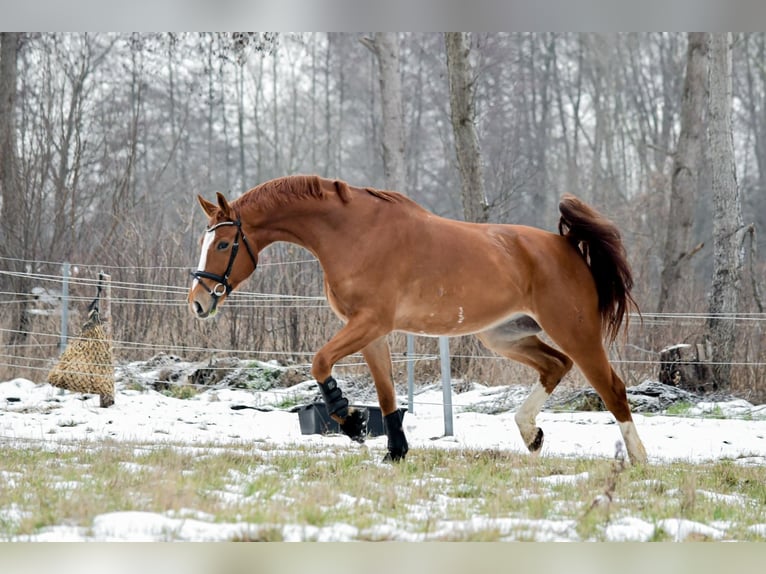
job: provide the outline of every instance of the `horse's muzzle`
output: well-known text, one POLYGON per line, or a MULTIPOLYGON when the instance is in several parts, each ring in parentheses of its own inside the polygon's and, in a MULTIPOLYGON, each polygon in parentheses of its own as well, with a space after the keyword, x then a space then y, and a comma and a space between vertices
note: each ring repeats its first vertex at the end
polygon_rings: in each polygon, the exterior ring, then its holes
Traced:
POLYGON ((205 318, 208 316, 208 312, 204 310, 200 303, 196 301, 195 300, 192 304, 192 309, 194 314, 199 318, 205 318))
POLYGON ((213 294, 209 294, 205 293, 200 290, 195 290, 190 294, 189 301, 189 309, 194 316, 199 319, 206 319, 215 315, 220 297, 213 294))

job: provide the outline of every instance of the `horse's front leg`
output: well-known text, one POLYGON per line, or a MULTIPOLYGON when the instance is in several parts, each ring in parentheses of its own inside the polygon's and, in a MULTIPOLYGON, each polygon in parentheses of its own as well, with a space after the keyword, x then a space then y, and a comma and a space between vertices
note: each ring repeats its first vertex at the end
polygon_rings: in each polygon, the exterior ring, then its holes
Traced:
POLYGON ((348 323, 326 344, 316 353, 312 365, 311 371, 318 385, 330 415, 340 426, 343 432, 356 442, 362 443, 366 440, 368 413, 366 409, 355 409, 349 406, 348 401, 332 376, 332 368, 339 360, 364 348, 376 339, 385 334, 383 329, 367 315, 359 314, 349 319, 348 323))
POLYGON ((377 339, 361 350, 369 367, 375 384, 388 442, 387 446, 388 450, 383 462, 395 462, 403 459, 408 451, 408 444, 403 429, 402 416, 397 407, 390 352, 386 337, 384 336, 377 339))

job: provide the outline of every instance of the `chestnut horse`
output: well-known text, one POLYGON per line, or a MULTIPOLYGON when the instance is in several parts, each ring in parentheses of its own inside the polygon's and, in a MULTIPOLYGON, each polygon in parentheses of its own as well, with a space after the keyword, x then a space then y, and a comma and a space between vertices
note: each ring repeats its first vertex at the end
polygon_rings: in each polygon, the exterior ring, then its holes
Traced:
POLYGON ((400 193, 358 187, 313 176, 287 176, 263 183, 230 203, 218 192, 216 204, 197 197, 210 221, 201 242, 201 257, 188 298, 190 309, 198 318, 211 317, 230 293, 256 270, 259 252, 272 242, 283 241, 299 244, 317 257, 324 271, 324 287, 328 303, 345 325, 315 354, 311 370, 333 418, 352 439, 363 442, 366 432, 366 413, 351 407, 331 374, 334 363, 360 350, 371 371, 389 440, 386 460, 401 460, 409 450, 397 407, 387 335, 393 331, 436 336, 476 335, 491 351, 534 368, 541 378, 514 417, 529 451, 537 453, 543 444, 543 432, 534 422, 544 402, 575 362, 617 420, 632 463, 646 461, 646 453, 633 422, 623 382, 611 367, 602 340, 613 341, 634 302, 630 293, 633 280, 617 227, 576 197, 567 194, 560 200, 559 234, 521 225, 465 223, 436 216, 400 193), (536 335, 543 330, 560 349, 549 346, 536 335))

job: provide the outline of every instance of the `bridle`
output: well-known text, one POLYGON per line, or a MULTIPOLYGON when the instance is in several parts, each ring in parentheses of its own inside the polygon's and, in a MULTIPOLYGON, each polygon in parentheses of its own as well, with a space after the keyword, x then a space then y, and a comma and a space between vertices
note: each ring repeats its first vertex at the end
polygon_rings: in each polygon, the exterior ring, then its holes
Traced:
POLYGON ((234 288, 229 282, 229 278, 238 252, 240 236, 255 267, 257 267, 257 260, 242 230, 241 223, 241 219, 234 221, 224 221, 210 227, 206 230, 207 234, 213 232, 220 227, 227 226, 236 226, 237 230, 234 241, 231 247, 231 253, 227 267, 223 275, 216 274, 203 270, 190 271, 191 276, 201 284, 216 301, 221 297, 225 295, 229 295, 234 288), (204 278, 212 280, 216 282, 215 286, 211 289, 200 280, 204 278))

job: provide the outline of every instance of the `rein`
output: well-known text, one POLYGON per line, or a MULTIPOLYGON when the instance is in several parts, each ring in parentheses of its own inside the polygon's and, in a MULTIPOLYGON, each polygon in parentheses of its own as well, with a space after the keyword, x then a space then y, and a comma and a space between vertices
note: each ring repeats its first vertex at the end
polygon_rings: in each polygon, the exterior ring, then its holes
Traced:
POLYGON ((239 248, 239 244, 240 236, 255 267, 257 267, 257 261, 249 244, 242 230, 241 223, 241 219, 235 221, 225 221, 212 226, 205 231, 208 233, 214 232, 219 227, 232 225, 237 227, 237 232, 231 248, 231 253, 227 267, 223 275, 216 274, 203 270, 190 271, 190 275, 208 290, 209 294, 216 300, 225 295, 229 295, 234 287, 229 283, 229 279, 239 248), (204 278, 212 280, 216 282, 215 286, 211 289, 200 280, 204 278))

